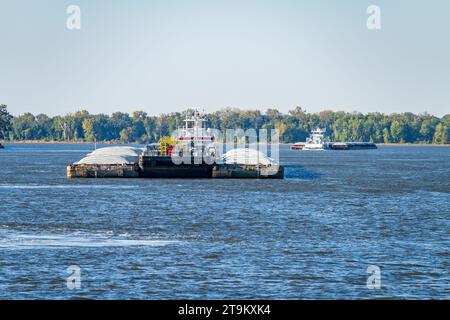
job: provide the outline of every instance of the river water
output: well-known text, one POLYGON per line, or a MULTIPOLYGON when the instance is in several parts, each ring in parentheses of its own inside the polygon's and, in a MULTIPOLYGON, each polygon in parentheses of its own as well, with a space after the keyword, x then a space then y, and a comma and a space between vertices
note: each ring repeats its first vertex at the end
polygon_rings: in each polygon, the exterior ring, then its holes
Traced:
POLYGON ((12 144, 0 151, 0 299, 70 299, 83 298, 106 299, 295 299, 450 298, 450 147, 381 147, 377 150, 309 152, 290 151, 287 146, 281 146, 280 157, 286 168, 285 180, 250 180, 66 179, 66 165, 81 158, 92 149, 91 145, 12 144), (80 267, 79 289, 68 289, 67 279, 72 273, 66 269, 74 265, 80 267), (373 274, 368 286, 368 266, 381 272, 373 274))

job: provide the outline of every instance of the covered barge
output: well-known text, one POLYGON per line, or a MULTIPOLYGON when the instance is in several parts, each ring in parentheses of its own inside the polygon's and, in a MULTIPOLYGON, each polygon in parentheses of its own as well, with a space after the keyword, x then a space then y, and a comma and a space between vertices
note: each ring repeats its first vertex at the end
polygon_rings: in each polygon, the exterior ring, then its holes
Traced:
POLYGON ((165 156, 153 157, 149 159, 145 156, 140 156, 139 162, 135 163, 112 163, 108 164, 90 163, 75 163, 67 166, 67 177, 70 178, 217 178, 221 179, 225 178, 276 179, 284 179, 284 170, 283 166, 275 164, 233 163, 218 163, 208 164, 204 162, 200 164, 174 164, 171 157, 165 156))
POLYGON ((94 151, 81 160, 67 166, 67 178, 73 178, 218 178, 284 179, 284 168, 272 159, 256 149, 240 148, 230 150, 220 157, 214 143, 214 139, 209 133, 205 126, 205 120, 195 111, 191 117, 187 117, 183 128, 179 129, 175 138, 167 137, 162 138, 159 143, 148 144, 145 148, 123 147, 106 147, 94 151))

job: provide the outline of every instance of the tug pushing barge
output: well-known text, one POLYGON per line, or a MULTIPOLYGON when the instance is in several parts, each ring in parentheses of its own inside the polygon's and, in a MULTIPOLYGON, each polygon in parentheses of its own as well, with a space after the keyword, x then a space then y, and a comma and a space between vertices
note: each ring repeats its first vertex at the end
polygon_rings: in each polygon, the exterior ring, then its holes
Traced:
POLYGON ((159 143, 148 144, 145 148, 123 147, 109 147, 96 150, 81 160, 67 167, 67 178, 73 178, 253 178, 284 179, 284 168, 276 162, 258 150, 246 148, 233 149, 219 157, 214 142, 214 138, 206 127, 206 121, 197 111, 184 120, 184 126, 176 131, 176 138, 166 137, 162 138, 159 143))
POLYGON ((312 151, 319 150, 358 150, 377 149, 376 144, 371 142, 325 142, 325 129, 317 128, 312 131, 310 136, 307 138, 306 142, 298 142, 294 144, 289 148, 292 150, 312 151))

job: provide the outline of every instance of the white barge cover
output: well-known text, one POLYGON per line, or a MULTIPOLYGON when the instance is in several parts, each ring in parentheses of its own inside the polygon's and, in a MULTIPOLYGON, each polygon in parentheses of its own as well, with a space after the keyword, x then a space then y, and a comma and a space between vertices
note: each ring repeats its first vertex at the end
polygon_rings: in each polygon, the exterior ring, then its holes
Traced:
POLYGON ((270 158, 262 152, 255 149, 247 148, 237 148, 227 152, 222 156, 222 160, 224 164, 234 164, 257 165, 272 165, 279 165, 274 159, 270 158))
POLYGON ((115 147, 108 147, 100 148, 90 153, 85 157, 79 161, 74 164, 134 164, 139 162, 139 157, 142 153, 144 149, 134 147, 122 146, 117 146, 115 147))

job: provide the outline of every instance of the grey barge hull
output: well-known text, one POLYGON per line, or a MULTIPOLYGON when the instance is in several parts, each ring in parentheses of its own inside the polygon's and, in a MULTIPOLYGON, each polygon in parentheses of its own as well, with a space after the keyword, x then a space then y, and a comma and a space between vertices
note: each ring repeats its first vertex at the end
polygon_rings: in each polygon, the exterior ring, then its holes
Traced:
POLYGON ((202 161, 198 164, 195 164, 193 157, 191 160, 191 164, 183 164, 175 165, 170 156, 141 156, 139 162, 140 173, 139 176, 143 178, 211 178, 212 176, 213 165, 208 164, 202 161))
POLYGON ((234 164, 208 164, 203 162, 200 164, 183 164, 177 165, 173 163, 171 157, 167 156, 141 156, 138 164, 72 164, 67 167, 67 177, 70 178, 192 178, 209 178, 224 179, 228 178, 243 179, 284 179, 284 168, 279 165, 273 166, 234 164))
POLYGON ((72 164, 67 167, 67 177, 70 178, 138 178, 140 175, 140 169, 138 164, 72 164))
POLYGON ((284 179, 284 167, 278 165, 276 166, 266 166, 234 164, 221 164, 219 165, 215 165, 212 172, 212 178, 220 178, 253 179, 284 179))
POLYGON ((345 142, 343 143, 331 143, 328 145, 329 149, 334 150, 358 150, 373 149, 377 149, 377 145, 375 143, 367 142, 345 142))

